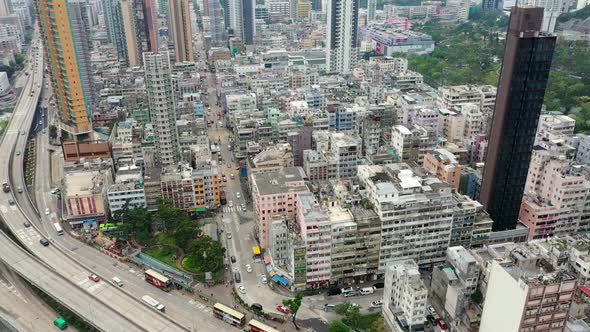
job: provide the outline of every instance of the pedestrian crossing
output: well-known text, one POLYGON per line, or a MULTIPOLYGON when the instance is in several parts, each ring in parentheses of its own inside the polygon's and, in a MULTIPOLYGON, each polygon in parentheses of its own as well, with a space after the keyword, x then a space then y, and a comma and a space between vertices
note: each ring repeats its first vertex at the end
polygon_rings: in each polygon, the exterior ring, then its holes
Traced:
POLYGON ((223 208, 223 212, 226 213, 230 213, 234 211, 238 211, 235 206, 229 207, 231 206, 224 206, 223 208))
POLYGON ((195 300, 192 299, 188 301, 189 305, 194 307, 197 309, 206 313, 210 313, 211 311, 211 309, 206 305, 195 300))
POLYGON ((36 232, 34 228, 30 227, 22 229, 18 229, 16 232, 17 237, 24 243, 28 243, 28 246, 32 246, 34 242, 38 242, 40 240, 41 236, 36 232))

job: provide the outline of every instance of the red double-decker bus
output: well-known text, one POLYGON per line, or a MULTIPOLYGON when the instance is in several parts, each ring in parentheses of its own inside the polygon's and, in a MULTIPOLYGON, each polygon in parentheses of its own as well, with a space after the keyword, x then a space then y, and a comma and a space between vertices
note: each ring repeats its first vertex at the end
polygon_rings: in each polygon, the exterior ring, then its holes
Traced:
POLYGON ((168 278, 161 274, 151 269, 145 271, 144 276, 146 281, 150 283, 156 287, 165 291, 169 291, 171 287, 172 283, 169 278, 168 278))

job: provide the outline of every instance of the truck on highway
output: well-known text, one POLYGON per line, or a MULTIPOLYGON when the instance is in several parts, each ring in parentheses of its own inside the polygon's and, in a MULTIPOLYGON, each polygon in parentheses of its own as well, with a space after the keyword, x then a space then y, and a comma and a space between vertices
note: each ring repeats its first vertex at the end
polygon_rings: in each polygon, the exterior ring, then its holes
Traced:
POLYGON ((2 184, 2 190, 6 193, 8 193, 10 191, 10 187, 8 183, 5 180, 2 184))
POLYGON ((162 304, 158 302, 158 301, 147 295, 142 296, 142 300, 154 308, 162 312, 165 312, 165 306, 162 304))

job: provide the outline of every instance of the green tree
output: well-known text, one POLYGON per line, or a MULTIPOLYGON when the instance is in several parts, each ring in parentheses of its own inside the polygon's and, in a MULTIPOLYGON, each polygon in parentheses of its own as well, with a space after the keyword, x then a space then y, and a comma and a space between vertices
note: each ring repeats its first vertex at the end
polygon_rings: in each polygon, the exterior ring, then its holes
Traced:
POLYGON ((54 125, 50 125, 49 128, 49 137, 52 139, 56 139, 58 134, 58 130, 56 126, 54 125))
POLYGON ((349 302, 345 302, 336 306, 336 313, 342 316, 342 321, 351 328, 355 330, 361 327, 362 321, 362 316, 360 313, 360 306, 356 305, 349 302))
POLYGON ((125 209, 113 217, 124 224, 117 229, 122 232, 124 237, 134 236, 137 241, 142 245, 146 245, 151 241, 152 237, 153 225, 152 214, 145 208, 136 208, 132 209, 125 209))
POLYGON ((25 56, 23 54, 19 53, 15 53, 14 56, 16 65, 20 66, 21 65, 22 65, 25 60, 25 56))
POLYGON ((225 248, 217 241, 213 241, 208 235, 202 235, 197 239, 189 242, 186 252, 186 257, 183 265, 189 269, 198 273, 213 272, 217 271, 223 267, 223 261, 225 252, 225 248))
POLYGON ((285 299, 282 301, 283 305, 284 305, 290 308, 292 315, 292 321, 296 329, 299 330, 299 328, 296 323, 296 315, 301 305, 303 297, 302 293, 297 293, 296 292, 294 298, 290 299, 285 299))
POLYGON ((328 332, 347 332, 351 331, 351 328, 340 320, 334 320, 330 325, 328 329, 328 332))

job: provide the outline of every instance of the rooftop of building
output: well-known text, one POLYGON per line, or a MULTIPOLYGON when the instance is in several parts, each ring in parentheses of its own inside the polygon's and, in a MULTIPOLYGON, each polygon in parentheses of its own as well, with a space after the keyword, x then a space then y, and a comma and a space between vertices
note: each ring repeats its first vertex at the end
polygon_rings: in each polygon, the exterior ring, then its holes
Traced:
POLYGON ((253 181, 258 189, 258 193, 261 195, 270 195, 294 192, 304 192, 309 190, 304 182, 305 174, 301 167, 284 167, 280 169, 262 173, 258 173, 252 174, 253 181))
POLYGON ((436 159, 438 161, 444 164, 458 164, 458 162, 454 154, 449 151, 446 149, 438 148, 440 149, 434 149, 427 152, 428 154, 432 154, 436 159))
POLYGON ((121 192, 135 190, 144 188, 143 187, 143 179, 139 179, 136 181, 130 181, 115 183, 109 186, 108 191, 109 193, 116 192, 121 192))
POLYGON ((460 94, 464 94, 476 92, 480 92, 492 94, 495 96, 497 88, 491 85, 457 85, 453 86, 441 86, 438 91, 445 91, 451 93, 460 94))

